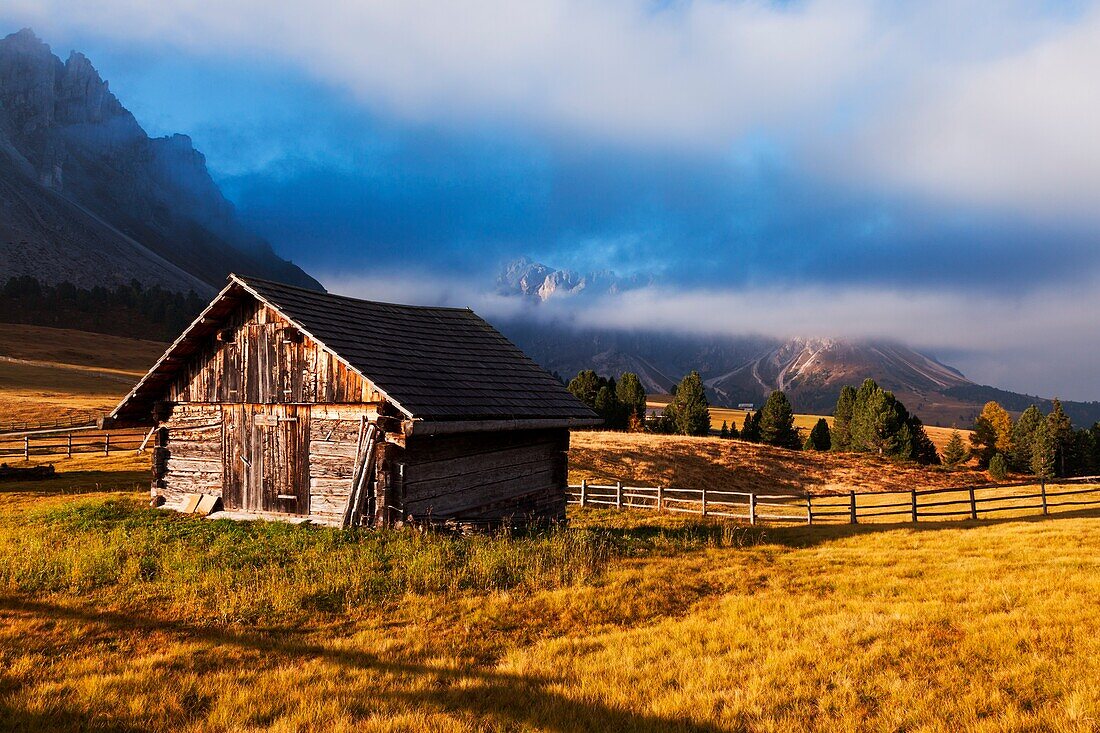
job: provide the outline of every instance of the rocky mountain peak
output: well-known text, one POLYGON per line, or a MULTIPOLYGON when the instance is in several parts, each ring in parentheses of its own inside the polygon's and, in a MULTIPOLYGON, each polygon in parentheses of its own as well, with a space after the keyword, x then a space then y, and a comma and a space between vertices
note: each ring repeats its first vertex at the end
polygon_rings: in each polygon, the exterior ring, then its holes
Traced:
POLYGON ((132 279, 180 290, 218 289, 229 271, 246 272, 307 287, 319 287, 318 283, 292 264, 278 258, 266 242, 243 226, 205 167, 205 160, 185 134, 151 140, 85 55, 74 50, 64 63, 28 28, 0 39, 0 177, 8 187, 0 189, 0 240, 0 274, 10 276, 28 274, 50 283, 66 280, 79 285, 126 283, 132 279))
POLYGON ((613 294, 628 289, 642 286, 650 282, 639 277, 622 278, 609 270, 596 271, 583 274, 573 270, 557 269, 535 261, 525 255, 503 265, 496 279, 496 289, 499 294, 524 297, 535 302, 545 302, 552 299, 567 296, 613 294))
POLYGON ((59 80, 59 87, 57 91, 57 121, 61 124, 73 125, 101 123, 116 117, 123 117, 130 125, 132 135, 144 134, 136 121, 111 92, 108 83, 104 81, 89 59, 81 53, 73 51, 65 63, 64 71, 59 80))
POLYGON ((44 55, 51 55, 50 46, 38 37, 31 28, 27 27, 6 36, 0 40, 0 44, 8 48, 25 53, 36 53, 44 55))

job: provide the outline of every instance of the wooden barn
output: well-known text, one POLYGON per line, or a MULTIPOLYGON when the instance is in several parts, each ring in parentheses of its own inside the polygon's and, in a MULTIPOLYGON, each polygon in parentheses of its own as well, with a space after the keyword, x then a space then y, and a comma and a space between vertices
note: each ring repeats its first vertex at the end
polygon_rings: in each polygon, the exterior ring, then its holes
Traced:
POLYGON ((112 425, 147 425, 154 436, 152 500, 178 510, 190 494, 218 497, 227 516, 301 517, 332 525, 389 525, 402 522, 471 524, 563 519, 565 514, 569 428, 599 424, 598 417, 490 325, 468 309, 409 306, 366 301, 231 275, 226 286, 107 418, 112 425))

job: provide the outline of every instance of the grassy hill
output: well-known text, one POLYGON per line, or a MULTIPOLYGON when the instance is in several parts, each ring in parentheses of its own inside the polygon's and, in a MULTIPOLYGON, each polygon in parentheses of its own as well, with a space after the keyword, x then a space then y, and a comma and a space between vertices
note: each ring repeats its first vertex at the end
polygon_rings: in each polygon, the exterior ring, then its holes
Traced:
MULTIPOLYGON (((859 526, 747 527, 644 512, 619 513, 570 508, 570 527, 545 533, 463 537, 204 520, 147 508, 148 453, 53 460, 61 474, 50 482, 0 483, 0 729, 37 731, 117 730, 512 730, 765 731, 788 730, 1091 730, 1100 718, 1100 644, 1093 630, 1100 621, 1100 528, 1096 516, 1070 513, 1049 519, 859 526)), ((985 480, 979 472, 930 470, 858 456, 795 452, 721 439, 583 432, 572 436, 571 477, 733 488, 787 490, 943 486, 985 480)), ((49 330, 34 334, 0 326, 0 353, 20 362, 0 362, 0 399, 43 415, 70 403, 111 406, 162 346, 49 330)))
POLYGON ((14 324, 0 324, 0 428, 13 421, 36 422, 57 419, 87 419, 112 409, 167 347, 162 343, 73 330, 14 324))
POLYGON ((713 438, 587 431, 572 433, 570 450, 570 482, 575 484, 586 478, 595 482, 621 480, 639 485, 763 492, 832 492, 923 489, 974 484, 990 481, 987 473, 968 468, 952 471, 897 462, 871 455, 789 450, 739 441, 713 438))
POLYGON ((406 730, 701 731, 848 730, 1091 730, 1100 716, 1100 644, 1093 630, 1100 621, 1100 526, 1094 518, 874 527, 738 528, 638 513, 572 512, 572 529, 544 535, 461 538, 400 532, 363 533, 265 523, 213 522, 150 510, 127 486, 77 497, 26 493, 31 487, 7 485, 0 514, 0 657, 3 661, 0 728, 24 730, 406 730))

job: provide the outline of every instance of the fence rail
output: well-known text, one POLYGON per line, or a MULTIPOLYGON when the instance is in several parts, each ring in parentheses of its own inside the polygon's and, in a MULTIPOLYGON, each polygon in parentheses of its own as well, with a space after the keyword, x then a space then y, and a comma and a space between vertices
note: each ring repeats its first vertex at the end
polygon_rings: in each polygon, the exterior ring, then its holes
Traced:
POLYGON ((782 523, 828 524, 907 520, 913 522, 954 518, 975 520, 1000 513, 1026 511, 1046 515, 1058 509, 1100 507, 1100 477, 1092 476, 1048 481, 1007 483, 904 491, 870 492, 851 491, 847 494, 763 494, 722 490, 627 486, 622 483, 597 484, 586 481, 568 487, 568 502, 574 505, 662 511, 744 520, 752 524, 762 521, 782 523))
POLYGON ((0 435, 0 460, 12 458, 26 460, 32 457, 47 456, 70 457, 82 454, 100 454, 107 456, 120 451, 142 451, 148 446, 149 433, 144 430, 101 430, 93 426, 50 429, 24 432, 17 435, 0 435))
POLYGON ((98 418, 106 414, 99 411, 88 411, 81 415, 72 415, 65 417, 59 417, 52 420, 34 422, 26 420, 12 420, 0 421, 0 435, 13 434, 32 433, 55 429, 84 429, 94 427, 98 418))

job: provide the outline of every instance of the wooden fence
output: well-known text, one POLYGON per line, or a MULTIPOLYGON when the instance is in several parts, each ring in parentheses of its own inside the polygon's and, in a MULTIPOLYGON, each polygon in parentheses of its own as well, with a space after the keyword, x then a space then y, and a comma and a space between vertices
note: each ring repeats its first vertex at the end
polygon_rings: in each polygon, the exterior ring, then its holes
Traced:
POLYGON ((93 426, 83 427, 29 431, 17 434, 0 435, 0 460, 8 459, 25 460, 40 456, 72 457, 81 454, 100 454, 108 457, 112 452, 145 450, 151 434, 145 430, 101 430, 93 426))
POLYGON ((63 428, 72 430, 93 428, 98 418, 103 416, 104 412, 88 411, 81 415, 73 414, 63 417, 59 417, 49 420, 32 422, 27 420, 14 420, 0 421, 0 434, 13 433, 38 432, 63 428))
POLYGON ((568 503, 581 506, 662 511, 741 520, 754 524, 761 522, 819 524, 823 523, 910 522, 1001 517, 1015 515, 1023 512, 1041 514, 1100 506, 1100 477, 1083 477, 1033 483, 987 484, 965 487, 885 492, 849 492, 845 494, 765 494, 708 489, 624 486, 621 482, 601 485, 587 482, 569 486, 568 503))

